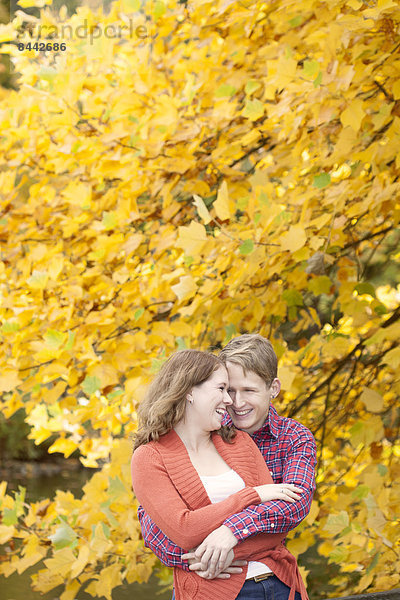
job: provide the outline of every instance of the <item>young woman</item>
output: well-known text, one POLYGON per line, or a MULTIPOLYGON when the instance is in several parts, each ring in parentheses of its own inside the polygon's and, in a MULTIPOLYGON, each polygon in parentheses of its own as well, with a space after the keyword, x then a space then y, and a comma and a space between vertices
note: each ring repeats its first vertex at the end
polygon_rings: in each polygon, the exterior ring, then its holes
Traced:
MULTIPOLYGON (((139 425, 131 463, 133 488, 138 500, 150 516, 170 539, 186 550, 196 547, 229 516, 251 505, 283 497, 288 501, 296 500, 301 489, 289 484, 274 485, 260 451, 248 434, 231 428, 221 427, 226 408, 232 401, 228 393, 228 374, 222 362, 214 355, 194 350, 184 350, 176 353, 165 363, 155 378, 138 410, 139 425)), ((289 600, 309 600, 295 559, 281 542, 287 534, 259 534, 240 543, 234 549, 235 558, 250 560, 249 565, 239 573, 233 573, 229 578, 207 580, 190 571, 174 568, 175 600, 214 600, 218 598, 247 600, 246 586, 265 577, 272 572, 290 589, 289 600)), ((221 565, 226 556, 220 556, 221 565)))

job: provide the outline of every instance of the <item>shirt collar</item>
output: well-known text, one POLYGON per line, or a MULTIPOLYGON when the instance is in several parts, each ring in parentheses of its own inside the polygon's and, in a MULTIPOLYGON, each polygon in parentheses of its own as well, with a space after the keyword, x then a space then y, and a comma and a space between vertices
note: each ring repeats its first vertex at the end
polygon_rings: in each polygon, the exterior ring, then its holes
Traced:
POLYGON ((268 434, 272 435, 274 438, 278 438, 279 430, 279 424, 280 418, 274 406, 270 404, 268 415, 266 420, 262 427, 255 431, 252 435, 252 437, 264 437, 268 434))

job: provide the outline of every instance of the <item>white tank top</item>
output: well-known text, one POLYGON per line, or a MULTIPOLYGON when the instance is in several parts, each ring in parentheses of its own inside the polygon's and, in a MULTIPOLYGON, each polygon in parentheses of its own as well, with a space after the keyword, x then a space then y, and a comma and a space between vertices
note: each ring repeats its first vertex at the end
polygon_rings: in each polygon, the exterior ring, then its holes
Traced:
MULTIPOLYGON (((222 474, 213 476, 200 476, 200 477, 211 503, 216 503, 225 499, 229 496, 242 489, 245 488, 245 483, 235 470, 231 469, 222 474)), ((266 565, 260 562, 254 561, 249 561, 246 579, 252 578, 257 575, 263 574, 271 571, 271 569, 266 565)))

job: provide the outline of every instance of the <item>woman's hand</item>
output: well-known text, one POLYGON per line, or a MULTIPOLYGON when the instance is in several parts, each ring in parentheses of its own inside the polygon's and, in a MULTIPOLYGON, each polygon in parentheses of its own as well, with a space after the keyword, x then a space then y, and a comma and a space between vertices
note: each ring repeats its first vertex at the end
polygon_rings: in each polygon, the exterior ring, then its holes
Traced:
MULTIPOLYGON (((200 569, 208 576, 198 573, 200 576, 212 579, 219 573, 225 572, 232 562, 234 557, 232 550, 238 541, 229 528, 222 525, 207 536, 202 543, 197 548, 192 556, 196 559, 195 565, 191 565, 190 569, 198 571, 200 569)), ((182 555, 183 559, 191 558, 191 554, 182 555)))
POLYGON ((199 576, 205 579, 212 579, 217 578, 226 579, 230 578, 231 574, 240 573, 244 570, 241 568, 247 565, 247 560, 234 560, 234 555, 233 550, 229 551, 224 565, 221 571, 213 569, 212 572, 209 568, 203 569, 202 567, 202 563, 198 561, 195 555, 195 551, 194 550, 182 555, 182 559, 188 560, 190 570, 194 572, 199 576))
POLYGON ((254 487, 260 497, 262 503, 267 502, 273 500, 281 500, 293 503, 294 502, 300 499, 300 495, 303 491, 302 489, 292 484, 283 484, 266 484, 259 486, 254 487))

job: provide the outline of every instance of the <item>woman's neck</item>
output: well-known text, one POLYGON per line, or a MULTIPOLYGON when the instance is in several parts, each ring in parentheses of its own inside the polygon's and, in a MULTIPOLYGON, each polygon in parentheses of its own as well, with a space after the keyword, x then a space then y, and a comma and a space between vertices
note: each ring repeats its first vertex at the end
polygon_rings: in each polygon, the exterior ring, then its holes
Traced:
POLYGON ((209 448, 212 443, 210 431, 203 431, 198 429, 195 425, 191 425, 187 423, 180 422, 173 428, 185 446, 188 452, 192 452, 196 453, 208 448, 209 448))

